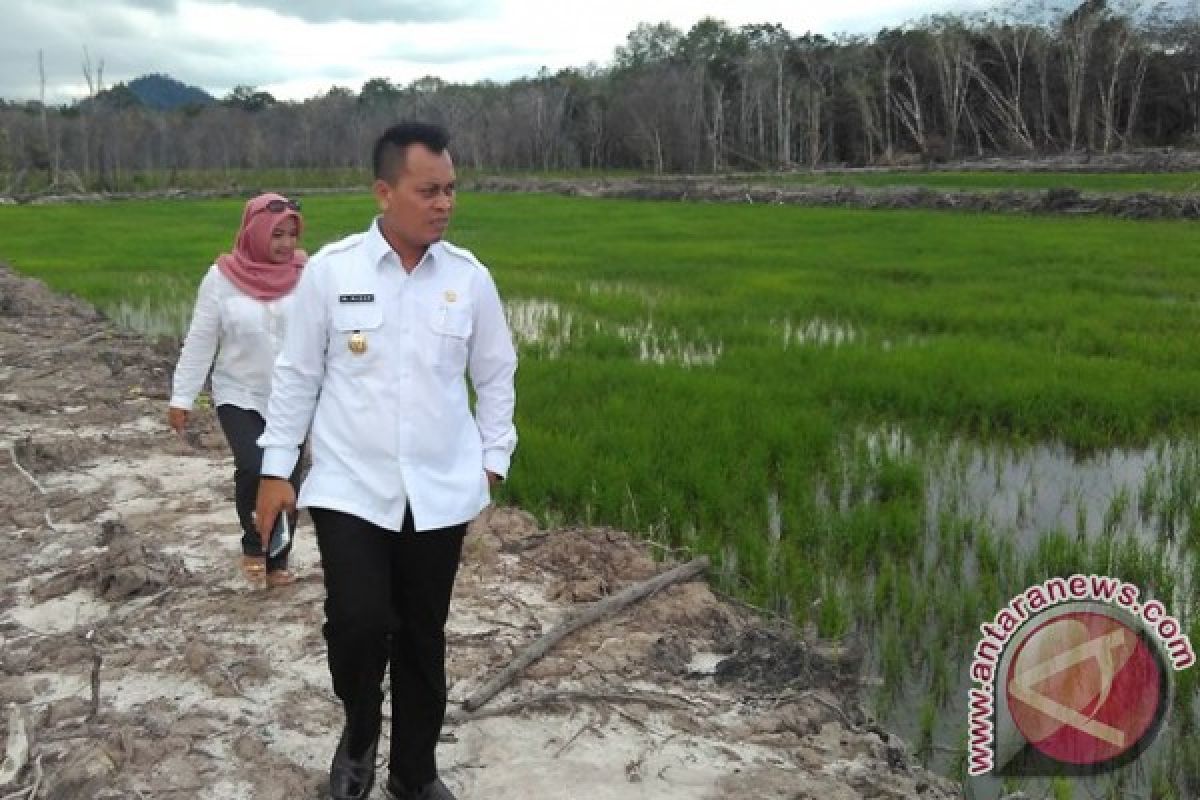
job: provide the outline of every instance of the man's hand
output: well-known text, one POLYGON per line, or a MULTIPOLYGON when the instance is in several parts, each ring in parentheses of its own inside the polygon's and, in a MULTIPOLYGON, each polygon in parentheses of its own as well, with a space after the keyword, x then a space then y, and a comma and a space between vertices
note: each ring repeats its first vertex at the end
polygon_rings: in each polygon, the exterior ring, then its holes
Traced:
POLYGON ((489 488, 492 488, 503 480, 501 476, 489 470, 485 470, 489 488))
POLYGON ((262 476, 259 482, 255 512, 256 524, 264 553, 267 551, 272 530, 279 513, 291 513, 295 511, 296 497, 294 488, 288 480, 269 476, 262 476))
POLYGON ((190 414, 188 410, 181 408, 172 406, 168 408, 167 417, 168 425, 178 434, 182 434, 187 424, 190 414))

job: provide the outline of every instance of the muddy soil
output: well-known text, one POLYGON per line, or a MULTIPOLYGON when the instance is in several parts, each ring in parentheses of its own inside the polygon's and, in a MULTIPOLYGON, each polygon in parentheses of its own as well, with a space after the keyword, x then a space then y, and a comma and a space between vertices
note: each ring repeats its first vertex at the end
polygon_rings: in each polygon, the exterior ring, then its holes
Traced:
MULTIPOLYGON (((102 798, 320 799, 342 719, 327 676, 321 632, 323 587, 312 527, 302 518, 293 563, 301 579, 288 588, 265 590, 246 585, 237 568, 238 528, 232 501, 232 462, 211 410, 200 410, 188 437, 175 437, 163 421, 177 341, 152 341, 117 329, 96 312, 0 265, 0 702, 9 762, 0 772, 0 798, 75 800, 102 798)), ((438 753, 445 780, 463 800, 758 798, 951 798, 959 788, 915 765, 904 743, 872 723, 857 701, 859 664, 851 652, 800 638, 715 595, 700 580, 675 585, 567 637, 477 712, 467 714, 460 704, 536 638, 588 604, 667 569, 642 544, 620 531, 593 528, 541 530, 529 513, 503 506, 485 511, 469 533, 448 627, 451 712, 438 753)))

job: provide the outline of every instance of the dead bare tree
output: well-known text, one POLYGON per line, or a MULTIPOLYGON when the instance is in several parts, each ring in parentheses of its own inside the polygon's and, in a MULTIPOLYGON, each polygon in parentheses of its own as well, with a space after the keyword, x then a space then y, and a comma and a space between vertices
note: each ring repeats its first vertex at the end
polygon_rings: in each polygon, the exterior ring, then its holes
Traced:
POLYGON ((903 64, 896 73, 902 84, 904 91, 892 94, 897 119, 907 131, 922 155, 928 154, 928 138, 920 88, 914 71, 906 56, 903 64))
POLYGON ((960 127, 967 112, 968 96, 974 64, 974 52, 960 20, 947 16, 940 16, 932 19, 928 27, 932 34, 934 62, 940 92, 949 156, 955 156, 960 134, 960 127))
POLYGON ((813 168, 820 163, 825 142, 824 133, 830 126, 826 125, 827 98, 831 96, 835 73, 832 61, 834 50, 832 43, 819 36, 807 35, 797 40, 794 51, 803 71, 803 77, 799 84, 798 99, 803 103, 806 161, 813 168))
POLYGON ((1022 151, 1032 152, 1035 146, 1034 139, 1025 114, 1023 103, 1027 63, 1029 59, 1030 47, 1037 30, 1033 25, 1013 19, 989 21, 984 27, 986 38, 992 49, 993 59, 984 65, 974 60, 970 65, 972 77, 981 90, 993 117, 998 121, 1002 131, 1001 135, 990 134, 993 141, 1001 141, 1022 151), (1002 80, 993 79, 987 66, 998 72, 1002 80))
MULTIPOLYGON (((1101 130, 1101 150, 1105 153, 1111 152, 1115 141, 1118 137, 1118 117, 1126 62, 1137 48, 1138 33, 1127 16, 1117 16, 1106 20, 1097 28, 1097 43, 1095 64, 1097 87, 1098 110, 1101 130)), ((1144 69, 1138 70, 1135 65, 1135 80, 1140 80, 1138 74, 1144 75, 1144 69)))
POLYGON ((86 187, 90 182, 90 158, 89 115, 96 113, 95 102, 97 96, 103 89, 103 77, 104 63, 102 59, 94 66, 87 47, 85 45, 83 52, 82 72, 88 88, 88 94, 85 102, 80 104, 80 169, 83 182, 86 187))
POLYGON ((1076 150, 1080 142, 1086 84, 1097 31, 1105 15, 1105 0, 1085 0, 1082 4, 1064 18, 1061 26, 1062 54, 1067 95, 1068 145, 1071 151, 1076 150))
POLYGON ((44 54, 39 48, 38 55, 39 93, 40 119, 44 146, 50 172, 50 179, 51 185, 58 186, 60 178, 60 156, 57 135, 52 143, 46 104, 44 54))

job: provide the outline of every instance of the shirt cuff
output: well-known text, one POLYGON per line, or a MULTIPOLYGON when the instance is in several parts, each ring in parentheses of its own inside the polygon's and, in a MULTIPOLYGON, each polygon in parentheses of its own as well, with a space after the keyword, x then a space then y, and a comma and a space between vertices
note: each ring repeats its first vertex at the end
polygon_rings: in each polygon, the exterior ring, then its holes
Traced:
POLYGON ((262 464, 259 474, 287 479, 295 468, 299 455, 298 448, 280 447, 269 447, 264 449, 262 464))
POLYGON ((510 455, 506 452, 502 450, 485 450, 483 456, 484 469, 497 475, 502 478, 506 477, 508 471, 510 466, 510 455))
POLYGON ((189 411, 193 410, 195 400, 180 396, 173 396, 169 402, 169 407, 174 407, 189 411))

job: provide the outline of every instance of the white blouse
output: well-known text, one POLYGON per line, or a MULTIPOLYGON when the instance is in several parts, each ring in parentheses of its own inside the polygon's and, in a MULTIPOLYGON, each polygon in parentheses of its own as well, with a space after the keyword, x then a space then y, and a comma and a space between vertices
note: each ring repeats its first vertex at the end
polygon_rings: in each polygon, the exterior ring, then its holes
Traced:
POLYGON ((214 263, 201 282, 193 315, 174 375, 170 406, 191 410, 211 367, 213 406, 229 404, 265 415, 269 396, 273 363, 282 346, 285 330, 285 318, 293 300, 290 294, 276 300, 264 302, 245 294, 223 275, 214 263))

